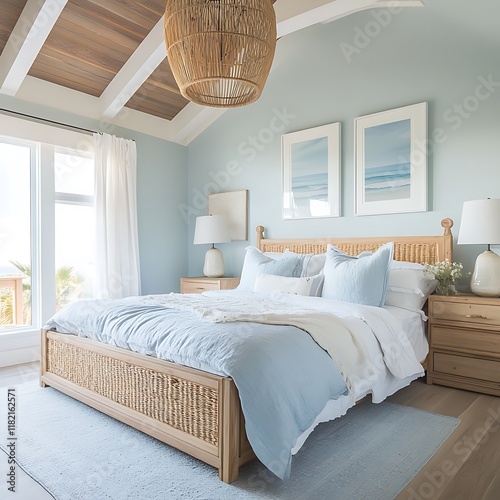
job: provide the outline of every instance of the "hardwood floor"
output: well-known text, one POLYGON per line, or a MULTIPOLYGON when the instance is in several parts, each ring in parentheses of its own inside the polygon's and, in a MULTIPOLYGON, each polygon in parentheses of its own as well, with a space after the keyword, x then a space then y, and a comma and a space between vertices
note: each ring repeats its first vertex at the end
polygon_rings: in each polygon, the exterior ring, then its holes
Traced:
MULTIPOLYGON (((500 397, 491 396, 434 385, 428 385, 422 380, 418 380, 388 399, 388 401, 458 418, 462 421, 453 433, 426 465, 397 497, 397 500, 497 500, 500 496, 500 397)), ((38 379, 38 362, 14 367, 0 368, 0 388, 38 379)), ((53 498, 41 486, 20 470, 18 470, 18 493, 12 497, 16 500, 44 500, 53 498)))
POLYGON ((460 423, 453 433, 426 465, 398 496, 396 500, 437 500, 497 500, 500 496, 500 397, 491 396, 433 385, 426 385, 423 380, 418 380, 388 399, 392 402, 458 418, 460 423))

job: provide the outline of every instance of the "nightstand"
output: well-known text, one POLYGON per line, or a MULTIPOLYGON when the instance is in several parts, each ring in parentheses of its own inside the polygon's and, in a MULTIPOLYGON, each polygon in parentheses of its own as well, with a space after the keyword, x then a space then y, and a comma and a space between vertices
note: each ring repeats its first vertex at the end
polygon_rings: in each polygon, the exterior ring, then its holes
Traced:
POLYGON ((427 377, 427 384, 437 384, 500 396, 500 299, 479 297, 475 295, 460 294, 455 296, 445 296, 433 295, 429 297, 428 304, 430 350, 427 377))
POLYGON ((200 293, 211 290, 230 290, 236 288, 240 282, 240 278, 224 278, 226 277, 218 278, 196 277, 192 277, 188 278, 181 278, 180 283, 180 292, 184 294, 189 293, 200 293))

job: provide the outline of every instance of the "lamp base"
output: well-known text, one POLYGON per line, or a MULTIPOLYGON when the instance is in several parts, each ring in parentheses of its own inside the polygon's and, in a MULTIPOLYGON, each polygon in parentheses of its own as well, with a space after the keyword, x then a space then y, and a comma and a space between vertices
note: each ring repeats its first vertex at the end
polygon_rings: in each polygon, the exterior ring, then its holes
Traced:
POLYGON ((218 248, 213 247, 206 252, 204 265, 203 272, 206 277, 215 278, 223 277, 225 273, 225 269, 223 257, 222 253, 218 248))
POLYGON ((494 252, 487 250, 477 257, 470 285, 473 293, 480 296, 489 297, 500 297, 500 256, 494 252))

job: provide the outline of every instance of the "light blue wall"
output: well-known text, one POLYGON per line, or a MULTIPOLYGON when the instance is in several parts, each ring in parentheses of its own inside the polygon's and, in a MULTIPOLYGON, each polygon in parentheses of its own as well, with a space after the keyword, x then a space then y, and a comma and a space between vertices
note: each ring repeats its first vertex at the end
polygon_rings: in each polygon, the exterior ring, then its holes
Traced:
MULTIPOLYGON (((497 21, 500 11, 497 0, 482 0, 478 3, 467 0, 426 0, 424 8, 407 9, 389 15, 387 10, 362 12, 329 24, 315 26, 285 37, 279 41, 274 66, 261 99, 251 106, 228 111, 188 147, 189 179, 188 183, 189 227, 189 275, 201 275, 204 251, 209 247, 192 245, 195 215, 206 214, 206 196, 199 193, 248 189, 250 197, 249 224, 250 243, 255 244, 254 227, 260 223, 266 226, 269 237, 287 237, 441 234, 440 220, 446 216, 455 219, 454 233, 457 237, 463 200, 500 196, 500 32, 497 21), (354 216, 354 121, 356 117, 425 101, 429 103, 429 137, 438 129, 443 129, 441 143, 431 142, 429 161, 429 212, 421 213, 358 217, 354 216), (281 134, 338 121, 342 124, 342 218, 284 221, 281 217, 281 134), (474 97, 480 78, 491 79, 495 82, 490 89, 481 89, 483 102, 474 97), (346 43, 356 48, 349 63, 341 50, 346 43), (465 104, 474 110, 461 117, 453 106, 465 104), (284 119, 279 117, 285 112, 290 116, 284 119)), ((246 242, 219 245, 224 253, 228 275, 239 275, 246 242)), ((455 246, 455 257, 470 270, 481 247, 455 246)))
MULTIPOLYGON (((123 128, 117 127, 112 129, 102 129, 117 136, 136 140, 138 158, 137 177, 139 248, 140 253, 142 293, 146 294, 179 291, 179 278, 187 274, 187 256, 186 252, 187 226, 177 207, 185 202, 187 189, 187 148, 176 144, 123 128)), ((56 111, 4 96, 0 96, 0 106, 12 110, 74 125, 93 130, 101 130, 99 123, 70 114, 56 111)))

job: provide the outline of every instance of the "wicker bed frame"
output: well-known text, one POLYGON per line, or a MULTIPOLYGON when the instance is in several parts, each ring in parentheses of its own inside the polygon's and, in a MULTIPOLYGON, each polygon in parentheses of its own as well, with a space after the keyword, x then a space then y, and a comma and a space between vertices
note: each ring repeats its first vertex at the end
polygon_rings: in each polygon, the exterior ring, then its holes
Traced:
MULTIPOLYGON (((42 330, 41 359, 41 386, 50 386, 217 468, 221 480, 230 483, 237 479, 239 466, 251 460, 254 455, 246 437, 243 418, 236 386, 231 379, 175 364, 75 336, 42 330)), ((421 263, 428 262, 433 263, 447 259, 452 260, 452 219, 444 219, 441 223, 444 229, 444 236, 382 237, 340 239, 334 238, 312 239, 265 239, 263 226, 257 226, 257 245, 262 251, 279 252, 287 248, 298 253, 323 253, 329 242, 349 254, 356 254, 365 250, 374 250, 387 241, 395 241, 395 259, 421 263)))

